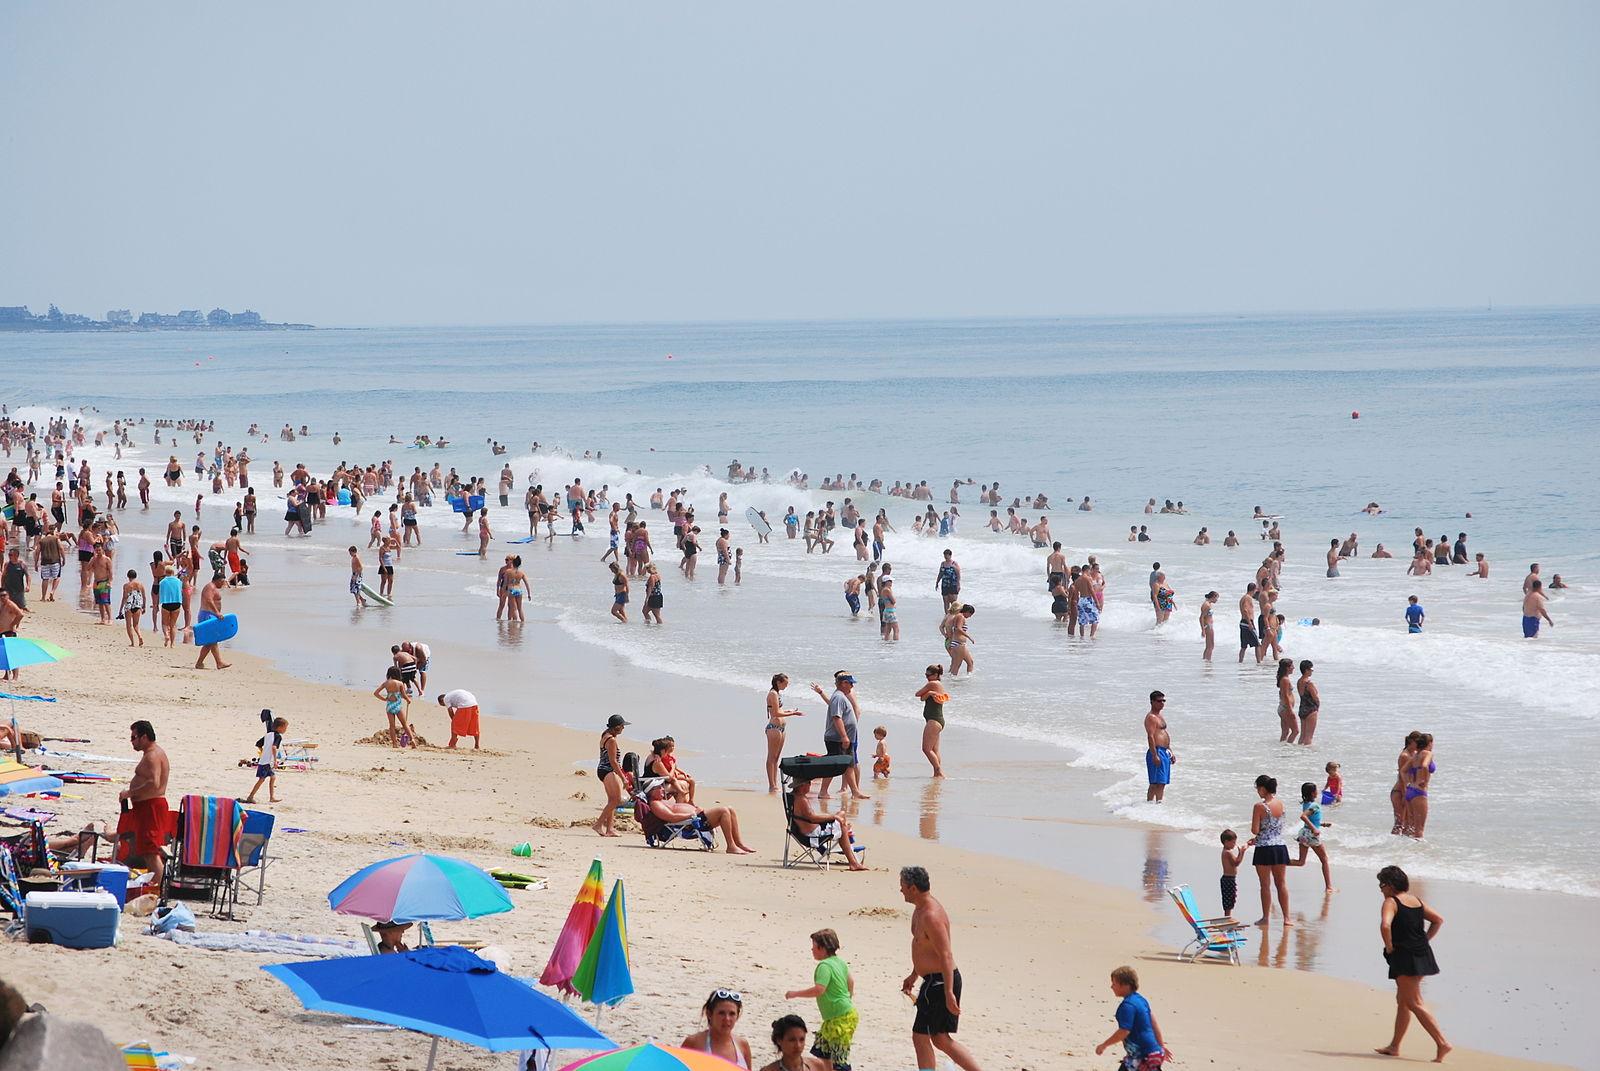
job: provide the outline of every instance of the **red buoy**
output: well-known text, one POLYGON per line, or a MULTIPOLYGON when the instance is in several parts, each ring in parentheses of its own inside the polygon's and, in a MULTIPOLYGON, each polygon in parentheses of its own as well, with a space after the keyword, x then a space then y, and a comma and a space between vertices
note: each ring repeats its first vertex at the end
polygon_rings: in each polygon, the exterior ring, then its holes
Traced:
POLYGON ((1351 417, 1353 420, 1361 418, 1360 417, 1359 411, 1352 411, 1351 417))

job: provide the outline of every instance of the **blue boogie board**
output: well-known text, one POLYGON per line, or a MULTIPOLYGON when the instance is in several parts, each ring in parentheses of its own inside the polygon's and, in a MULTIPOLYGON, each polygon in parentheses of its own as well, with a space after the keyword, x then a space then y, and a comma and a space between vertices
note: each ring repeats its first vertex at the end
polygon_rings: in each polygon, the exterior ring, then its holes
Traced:
POLYGON ((226 641, 235 637, 238 630, 238 620, 235 614, 227 614, 219 617, 206 611, 196 623, 193 630, 193 641, 195 646, 202 646, 226 641))

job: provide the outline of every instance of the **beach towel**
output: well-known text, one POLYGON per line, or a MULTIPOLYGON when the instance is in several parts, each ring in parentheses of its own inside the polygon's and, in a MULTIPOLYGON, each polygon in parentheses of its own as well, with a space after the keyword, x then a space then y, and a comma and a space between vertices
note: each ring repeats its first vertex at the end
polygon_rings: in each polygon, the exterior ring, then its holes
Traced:
POLYGON ((176 930, 171 932, 150 935, 168 940, 181 946, 210 951, 237 951, 260 954, 317 958, 330 958, 368 954, 364 944, 341 938, 247 930, 241 933, 199 933, 176 930))
POLYGON ((180 821, 182 825, 182 847, 180 862, 187 866, 213 867, 233 869, 239 867, 238 848, 244 821, 243 809, 236 799, 195 795, 186 795, 180 805, 180 821))

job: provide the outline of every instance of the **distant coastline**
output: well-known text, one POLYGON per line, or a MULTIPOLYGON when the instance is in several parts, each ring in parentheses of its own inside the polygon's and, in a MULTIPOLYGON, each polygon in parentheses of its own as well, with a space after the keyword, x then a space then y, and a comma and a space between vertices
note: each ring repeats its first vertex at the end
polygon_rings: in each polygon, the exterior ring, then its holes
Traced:
POLYGON ((45 314, 33 314, 27 306, 0 306, 0 331, 80 332, 85 331, 216 330, 309 330, 315 328, 312 324, 265 321, 258 312, 249 309, 236 313, 218 307, 205 314, 197 310, 183 310, 177 313, 142 312, 136 317, 127 309, 108 311, 103 320, 76 313, 65 313, 52 303, 45 314))

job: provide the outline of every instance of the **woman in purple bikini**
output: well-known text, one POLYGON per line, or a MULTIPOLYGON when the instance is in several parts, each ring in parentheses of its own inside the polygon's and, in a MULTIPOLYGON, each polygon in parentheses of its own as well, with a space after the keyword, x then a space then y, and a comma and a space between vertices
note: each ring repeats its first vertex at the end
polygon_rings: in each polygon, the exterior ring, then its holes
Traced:
POLYGON ((1404 809, 1404 834, 1421 839, 1424 833, 1429 811, 1428 786, 1437 768, 1433 758, 1433 734, 1418 733, 1410 765, 1406 769, 1405 774, 1407 781, 1403 789, 1404 809))

